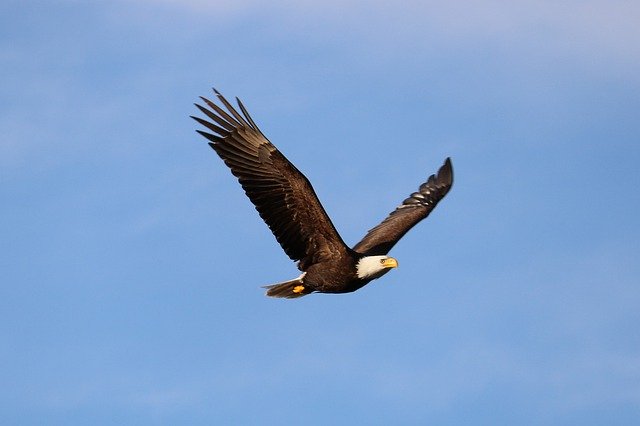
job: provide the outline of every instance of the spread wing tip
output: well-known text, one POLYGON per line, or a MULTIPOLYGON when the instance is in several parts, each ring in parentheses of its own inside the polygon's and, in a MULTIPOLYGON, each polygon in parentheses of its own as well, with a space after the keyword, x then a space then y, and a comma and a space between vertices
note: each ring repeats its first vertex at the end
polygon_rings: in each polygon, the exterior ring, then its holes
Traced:
POLYGON ((438 171, 436 180, 449 185, 450 187, 453 183, 454 176, 451 158, 447 157, 442 165, 438 171))
POLYGON ((212 141, 208 144, 213 148, 215 149, 214 146, 215 144, 219 144, 222 140, 223 139, 217 136, 201 130, 196 130, 196 132, 204 137, 210 141, 212 141))

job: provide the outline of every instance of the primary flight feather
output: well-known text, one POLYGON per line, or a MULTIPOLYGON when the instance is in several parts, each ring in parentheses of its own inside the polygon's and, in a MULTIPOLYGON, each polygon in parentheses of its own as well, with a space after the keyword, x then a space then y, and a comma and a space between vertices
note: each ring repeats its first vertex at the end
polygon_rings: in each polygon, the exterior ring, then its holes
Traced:
POLYGON ((257 126, 240 100, 236 98, 241 115, 219 92, 213 89, 222 107, 201 96, 205 106, 195 105, 211 121, 191 116, 209 131, 196 130, 209 140, 209 144, 237 177, 245 192, 288 256, 297 263, 302 274, 295 279, 265 287, 269 297, 297 298, 313 292, 328 293, 345 293, 355 291, 398 265, 394 258, 387 256, 388 252, 406 232, 428 215, 451 188, 453 181, 451 161, 448 157, 437 173, 431 176, 381 223, 369 231, 363 239, 351 249, 345 244, 322 206, 309 181, 266 137, 257 126))

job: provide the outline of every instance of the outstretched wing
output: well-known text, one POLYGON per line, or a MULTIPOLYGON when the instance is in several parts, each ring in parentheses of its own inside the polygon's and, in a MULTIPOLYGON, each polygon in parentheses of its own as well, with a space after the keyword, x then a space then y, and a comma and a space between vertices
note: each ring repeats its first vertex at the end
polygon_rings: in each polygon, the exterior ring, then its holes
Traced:
POLYGON ((413 193, 406 199, 381 223, 369 231, 365 237, 352 249, 357 252, 369 255, 386 255, 396 243, 414 226, 423 219, 427 217, 437 204, 449 191, 453 182, 453 173, 450 158, 447 158, 436 175, 431 175, 426 182, 421 185, 418 191, 413 193))
POLYGON ((301 261, 299 268, 304 269, 309 265, 337 255, 336 253, 345 254, 349 250, 336 230, 317 197, 308 179, 272 145, 259 129, 241 102, 236 97, 242 116, 219 92, 213 89, 224 109, 202 96, 201 98, 209 108, 196 104, 199 110, 212 121, 191 117, 213 133, 197 130, 202 135, 210 141, 209 145, 213 148, 238 179, 245 192, 288 256, 295 261, 301 261))

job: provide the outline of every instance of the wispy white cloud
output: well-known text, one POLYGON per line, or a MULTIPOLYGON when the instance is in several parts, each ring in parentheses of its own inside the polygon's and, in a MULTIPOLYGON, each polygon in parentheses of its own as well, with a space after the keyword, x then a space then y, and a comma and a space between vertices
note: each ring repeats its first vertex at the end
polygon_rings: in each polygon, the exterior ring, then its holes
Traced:
POLYGON ((637 23, 640 19, 640 6, 637 2, 621 1, 570 2, 532 1, 507 2, 495 0, 438 2, 408 1, 400 5, 382 1, 370 2, 361 0, 317 2, 312 0, 271 2, 267 5, 257 0, 212 2, 197 0, 184 1, 172 0, 140 0, 145 3, 156 3, 167 5, 202 16, 208 16, 212 21, 254 19, 266 26, 270 24, 283 33, 294 33, 299 37, 349 45, 356 39, 363 37, 387 47, 394 46, 398 51, 457 46, 478 46, 483 43, 492 43, 513 49, 532 47, 536 50, 577 56, 593 60, 615 60, 627 65, 640 66, 640 45, 632 42, 640 37, 640 30, 637 23))
MULTIPOLYGON (((43 160, 54 158, 52 145, 67 146, 73 141, 78 143, 70 149, 79 149, 92 134, 81 129, 99 129, 103 123, 112 123, 111 128, 120 128, 125 118, 134 115, 137 104, 144 102, 143 96, 165 83, 178 84, 176 74, 184 75, 186 70, 152 66, 156 48, 170 45, 173 52, 191 50, 196 40, 219 34, 227 44, 237 42, 238 37, 252 30, 272 40, 297 40, 308 43, 307 50, 327 48, 342 52, 341 59, 352 62, 347 66, 376 71, 385 68, 393 72, 399 61, 433 57, 440 62, 448 60, 441 55, 452 53, 461 58, 481 52, 499 51, 502 59, 525 63, 514 68, 512 73, 517 74, 570 66, 572 72, 588 68, 636 82, 640 71, 640 44, 632 42, 640 38, 640 5, 635 2, 501 2, 493 0, 469 2, 406 2, 401 5, 380 2, 350 1, 346 2, 278 1, 266 5, 256 0, 211 2, 200 0, 129 0, 106 6, 107 12, 87 19, 91 26, 76 28, 73 34, 84 32, 85 38, 75 37, 61 26, 54 32, 50 27, 13 43, 0 46, 0 64, 11 71, 11 81, 5 85, 3 97, 11 100, 2 115, 3 138, 0 147, 2 166, 28 164, 34 152, 40 152, 43 160), (101 93, 102 87, 92 87, 92 77, 100 86, 105 80, 90 74, 112 68, 121 92, 101 93), (150 40, 140 50, 127 53, 127 40, 150 40), (112 46, 104 36, 122 38, 123 46, 112 46), (135 54, 151 54, 147 62, 134 63, 135 54), (104 62, 100 51, 107 53, 111 62, 104 62), (99 102, 90 98, 101 94, 99 102), (178 16, 177 24, 168 18, 178 16), (151 11, 154 19, 145 19, 151 11)), ((285 74, 277 67, 282 61, 267 62, 248 52, 223 59, 229 69, 258 69, 271 76, 285 74)), ((287 89, 286 78, 278 86, 290 104, 297 91, 287 89)), ((220 54, 214 48, 209 55, 220 54)), ((109 146, 118 146, 115 139, 109 146)))

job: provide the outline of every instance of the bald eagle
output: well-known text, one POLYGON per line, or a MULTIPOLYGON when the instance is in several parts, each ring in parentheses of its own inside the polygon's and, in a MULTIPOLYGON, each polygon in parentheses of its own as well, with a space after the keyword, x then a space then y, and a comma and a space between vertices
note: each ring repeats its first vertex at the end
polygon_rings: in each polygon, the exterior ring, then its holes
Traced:
POLYGON ((355 291, 398 266, 398 261, 386 255, 406 232, 428 215, 451 188, 453 181, 453 172, 450 158, 446 159, 440 169, 407 198, 381 223, 373 228, 351 249, 345 244, 317 197, 309 181, 267 138, 257 126, 240 100, 236 98, 241 114, 214 88, 215 94, 223 107, 201 96, 205 106, 194 104, 211 122, 195 116, 191 117, 211 132, 198 130, 238 179, 245 192, 288 256, 297 263, 302 274, 295 279, 267 286, 267 296, 282 298, 297 298, 312 293, 346 293, 355 291))

